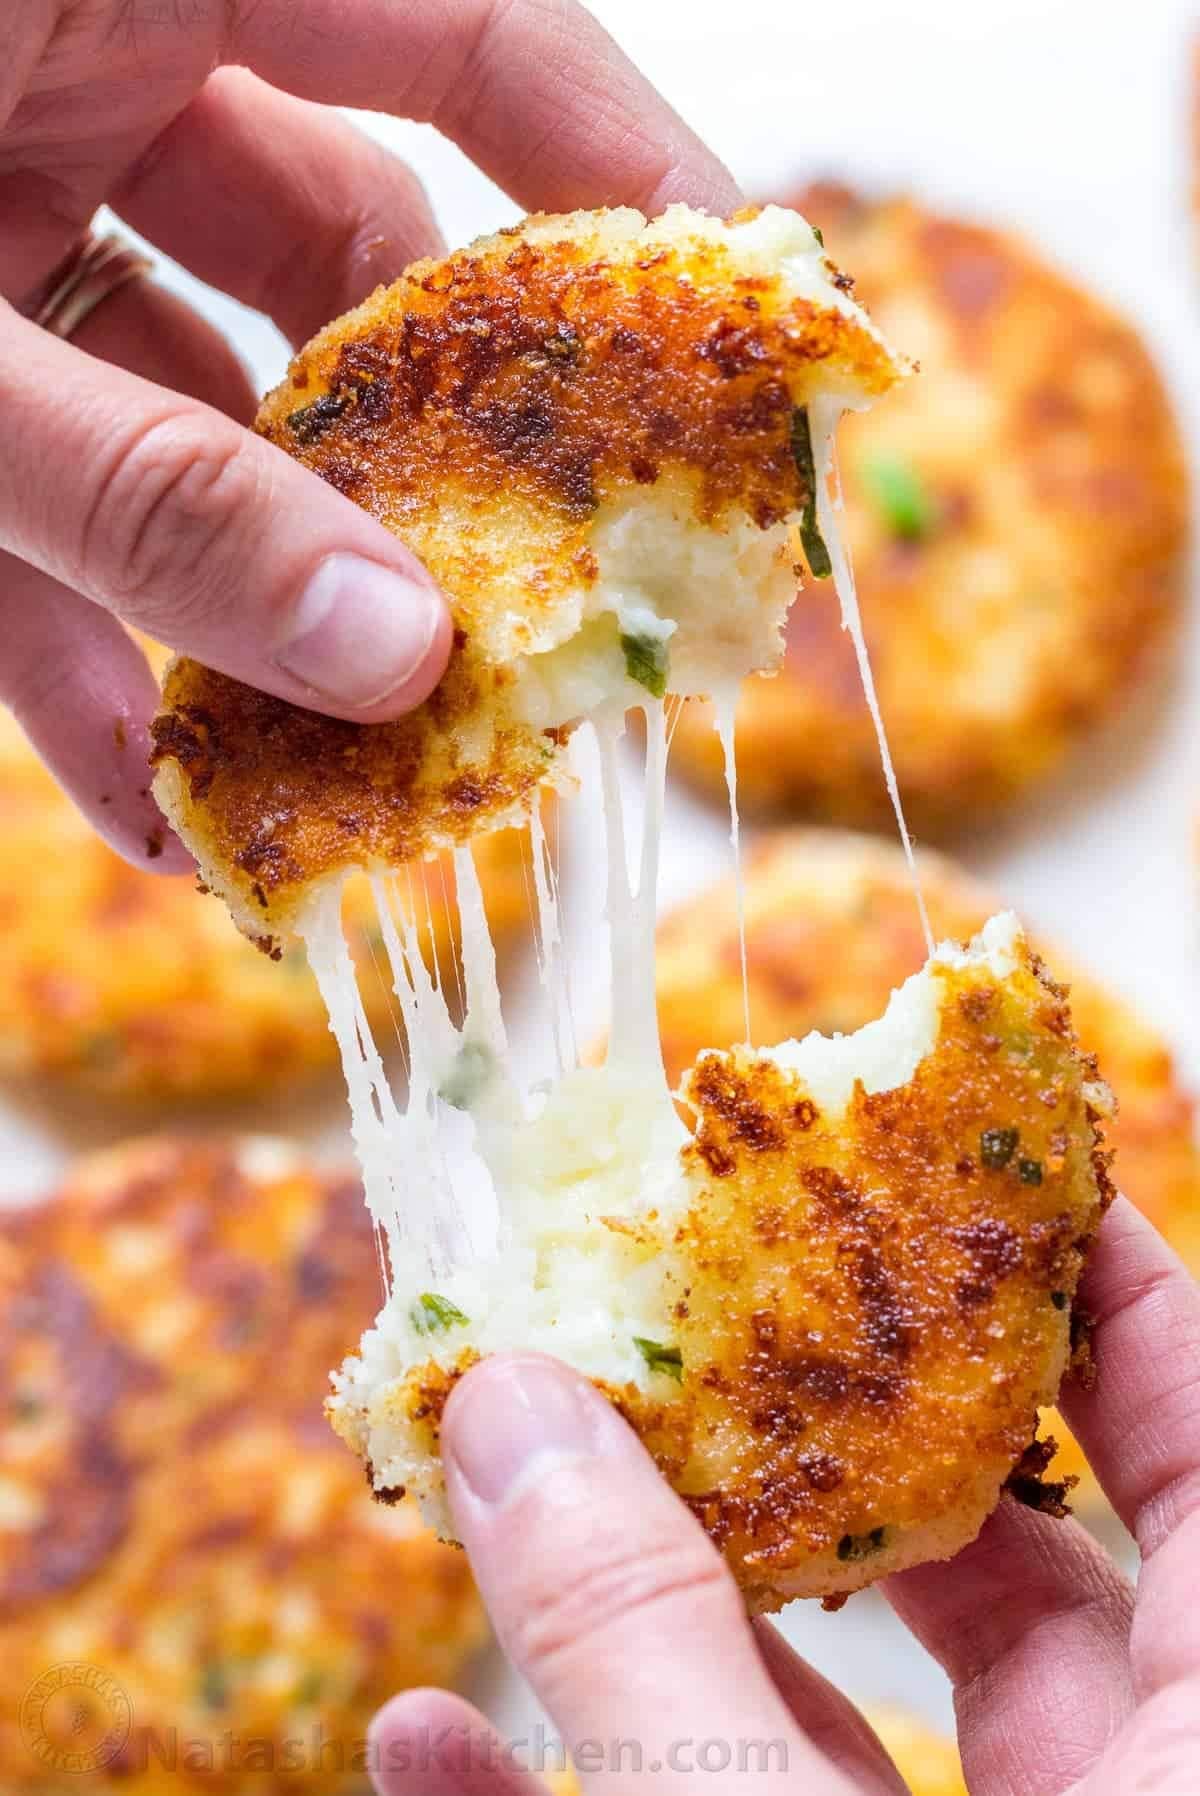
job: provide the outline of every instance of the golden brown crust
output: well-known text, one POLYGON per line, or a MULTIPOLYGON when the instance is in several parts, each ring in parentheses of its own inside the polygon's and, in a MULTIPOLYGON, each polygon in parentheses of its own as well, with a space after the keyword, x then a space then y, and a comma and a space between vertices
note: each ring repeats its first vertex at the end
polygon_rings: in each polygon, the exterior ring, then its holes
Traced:
MULTIPOLYGON (((103 843, 45 770, 13 725, 0 733, 0 1074, 29 1082, 49 1076, 120 1103, 204 1102, 286 1090, 337 1066, 326 1013, 300 947, 286 951, 281 967, 271 965, 241 938, 221 908, 199 897, 190 881, 156 877, 130 866, 103 843)), ((504 944, 528 917, 520 836, 499 831, 477 845, 476 856, 494 940, 504 944)), ((371 958, 377 933, 374 905, 365 880, 349 885, 343 912, 368 1014, 385 1041, 392 1033, 395 1005, 371 958)), ((445 956, 450 943, 452 875, 435 862, 423 871, 438 952, 445 956)))
POLYGON ((900 369, 860 315, 790 296, 777 274, 744 274, 723 243, 665 232, 642 246, 640 214, 614 212, 535 220, 440 262, 423 262, 316 337, 261 408, 257 429, 375 516, 416 551, 449 595, 457 631, 448 671, 436 692, 416 713, 391 725, 357 726, 320 717, 182 661, 167 675, 164 711, 155 724, 158 797, 248 934, 269 937, 286 931, 309 884, 348 865, 403 863, 527 811, 533 788, 555 774, 563 729, 536 730, 513 711, 513 659, 571 636, 570 606, 600 578, 590 541, 598 509, 658 483, 699 527, 746 518, 765 530, 811 497, 792 445, 792 414, 812 390, 883 391, 900 369))
MULTIPOLYGON (((358 1468, 329 1436, 318 1411, 324 1372, 375 1310, 380 1286, 375 1249, 356 1180, 324 1177, 263 1150, 162 1141, 137 1144, 84 1162, 55 1199, 0 1229, 0 1423, 5 1471, 5 1514, 0 1526, 0 1777, 7 1791, 61 1790, 63 1774, 33 1758, 19 1726, 20 1703, 35 1676, 63 1658, 86 1660, 118 1680, 134 1707, 131 1738, 94 1782, 143 1795, 173 1787, 148 1750, 149 1736, 214 1744, 228 1729, 242 1742, 263 1739, 279 1766, 283 1740, 320 1727, 350 1755, 376 1706, 400 1686, 452 1678, 483 1629, 463 1557, 436 1545, 406 1508, 388 1519, 370 1502, 358 1468)), ((205 1786, 225 1793, 261 1787, 262 1770, 220 1762, 205 1786)), ((314 1764, 274 1780, 273 1790, 344 1787, 328 1760, 323 1773, 314 1764)))
MULTIPOLYGON (((795 201, 824 231, 833 254, 856 272, 856 295, 920 362, 920 374, 871 414, 846 418, 838 437, 846 526, 876 682, 909 818, 926 834, 946 832, 1006 803, 1054 768, 1081 737, 1117 710, 1160 658, 1182 600, 1188 529, 1188 481, 1180 436, 1156 368, 1134 329, 1008 234, 933 214, 908 200, 868 203, 843 188, 809 188, 795 201)), ((852 649, 828 587, 808 583, 792 609, 785 666, 776 678, 750 681, 738 716, 739 787, 746 807, 869 825, 890 821, 888 801, 852 649)), ((722 788, 722 756, 703 705, 688 706, 675 735, 674 765, 715 792, 722 788)))

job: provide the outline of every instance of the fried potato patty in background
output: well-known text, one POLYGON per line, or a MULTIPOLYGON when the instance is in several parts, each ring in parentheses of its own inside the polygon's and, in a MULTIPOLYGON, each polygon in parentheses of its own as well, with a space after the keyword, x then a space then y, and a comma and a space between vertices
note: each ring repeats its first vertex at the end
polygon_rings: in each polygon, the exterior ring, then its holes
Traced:
MULTIPOLYGON (((870 202, 838 186, 807 188, 794 203, 823 230, 832 255, 855 273, 856 293, 881 328, 919 361, 919 373, 868 414, 845 419, 838 438, 846 527, 879 697, 910 822, 926 834, 944 834, 988 815, 1052 771, 1088 732, 1120 711, 1160 655, 1182 601, 1189 487, 1180 436, 1156 368, 1133 328, 1010 233, 935 215, 909 199, 870 202)), ((890 810, 852 648, 829 588, 808 581, 790 613, 786 662, 778 676, 748 682, 737 716, 739 790, 746 807, 872 826, 890 821, 890 810)), ((723 791, 721 753, 707 705, 687 707, 675 735, 673 763, 680 773, 723 791)))
MULTIPOLYGON (((222 907, 199 895, 190 880, 163 878, 134 869, 103 843, 39 761, 10 717, 0 717, 0 1076, 25 1080, 49 1076, 104 1098, 145 1104, 273 1096, 339 1064, 324 1005, 300 947, 274 965, 242 938, 222 907)), ((501 831, 477 845, 476 857, 494 938, 506 940, 528 917, 520 835, 501 831)), ((374 903, 364 881, 349 887, 344 911, 369 1013, 385 1044, 395 1006, 371 959, 377 945, 374 903)), ((447 905, 438 864, 419 872, 428 885, 428 910, 440 955, 448 952, 452 907, 447 905)))
MULTIPOLYGON (((926 952, 904 858, 898 845, 846 832, 795 829, 766 837, 749 857, 746 872, 746 939, 752 1028, 757 1039, 854 1030, 880 1013, 889 993, 924 962, 926 952)), ((1105 1130, 1116 1155, 1116 1181, 1194 1267, 1200 1265, 1200 1150, 1197 1145, 1195 1100, 1178 1075, 1169 1047, 1129 1004, 1054 954, 1054 966, 1070 980, 1071 1014, 1083 1047, 1096 1055, 1119 1108, 1105 1130)), ((728 880, 673 912, 659 928, 658 1007, 665 1063, 674 1084, 704 1047, 729 1045, 745 1033, 735 890, 728 880)), ((968 937, 996 907, 995 897, 938 854, 921 855, 922 883, 935 937, 968 937)), ((1051 1428, 1064 1447, 1053 1474, 1087 1470, 1057 1418, 1051 1428)), ((1098 1503, 1099 1491, 1089 1476, 1080 1498, 1098 1503)))
MULTIPOLYGON (((117 1681, 133 1712, 127 1739, 90 1781, 142 1796, 178 1789, 186 1774, 165 1772, 150 1740, 219 1755, 203 1787, 228 1792, 265 1788, 262 1768, 221 1762, 217 1741, 267 1742, 274 1790, 362 1787, 337 1775, 335 1750, 286 1772, 280 1756, 284 1738, 341 1741, 347 1766, 375 1708, 399 1687, 453 1681, 485 1629, 464 1557, 435 1543, 407 1504, 386 1510, 372 1501, 357 1464, 331 1436, 319 1410, 327 1371, 379 1303, 379 1266, 356 1180, 317 1174, 280 1144, 261 1139, 220 1146, 157 1140, 143 1141, 85 1160, 48 1203, 0 1222, 0 1784, 7 1791, 62 1791, 63 1774, 31 1753, 23 1701, 38 1676, 64 1661, 84 1661, 117 1681)), ((66 1713, 44 1718, 51 1746, 71 1750, 66 1713)))

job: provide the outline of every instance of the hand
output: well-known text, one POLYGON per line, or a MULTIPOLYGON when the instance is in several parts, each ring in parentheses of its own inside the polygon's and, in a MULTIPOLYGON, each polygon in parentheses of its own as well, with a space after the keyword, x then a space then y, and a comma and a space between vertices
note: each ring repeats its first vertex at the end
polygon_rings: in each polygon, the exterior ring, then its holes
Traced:
MULTIPOLYGON (((581 1763, 581 1783, 588 1796, 698 1796, 897 1796, 906 1786, 854 1706, 792 1652, 768 1622, 748 1622, 722 1561, 616 1413, 585 1382, 546 1359, 490 1359, 465 1378, 447 1406, 442 1444, 453 1511, 502 1641, 581 1763), (627 1743, 619 1764, 612 1743, 627 1743)), ((889 1580, 884 1593, 953 1680, 965 1771, 973 1796, 1191 1796, 1200 1786, 1200 1288, 1134 1209, 1120 1199, 1106 1220, 1087 1275, 1083 1301, 1095 1318, 1096 1385, 1066 1389, 1062 1404, 1114 1506, 1142 1548, 1138 1594, 1078 1523, 1051 1521, 1005 1499, 976 1542, 949 1566, 930 1565, 889 1580)), ((445 1693, 414 1691, 393 1699, 375 1720, 370 1740, 380 1796, 542 1796, 545 1785, 513 1764, 477 1712, 445 1693)))
MULTIPOLYGON (((0 32, 0 294, 19 309, 33 306, 103 200, 198 276, 270 315, 294 344, 441 243, 425 196, 412 173, 315 101, 366 107, 434 122, 525 207, 551 209, 629 202, 652 212, 679 198, 725 212, 740 203, 733 183, 574 0, 194 0, 186 7, 149 0, 21 0, 0 32)), ((380 524, 244 428, 255 399, 229 346, 181 302, 140 278, 118 289, 63 343, 0 302, 0 689, 51 767, 112 843, 131 858, 173 871, 190 864, 180 844, 168 839, 147 788, 147 722, 158 696, 149 668, 117 619, 269 692, 352 720, 382 721, 418 704, 440 677, 449 647, 449 613, 429 576, 380 524)))

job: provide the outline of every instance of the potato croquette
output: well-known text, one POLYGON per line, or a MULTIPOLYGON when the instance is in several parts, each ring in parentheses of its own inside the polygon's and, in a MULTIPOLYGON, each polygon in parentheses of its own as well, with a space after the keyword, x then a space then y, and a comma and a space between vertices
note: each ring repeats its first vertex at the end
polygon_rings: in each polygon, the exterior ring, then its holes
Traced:
POLYGON ((484 1353, 515 1346, 554 1352, 591 1376, 623 1413, 730 1563, 752 1611, 773 1610, 800 1594, 836 1599, 900 1568, 952 1555, 975 1536, 1020 1463, 1023 1495, 1039 1502, 1037 1474, 1022 1461, 1070 1360, 1071 1305, 1084 1256, 1110 1192, 1099 1122, 1109 1095, 1076 1047, 1065 998, 1030 954, 1012 916, 993 918, 968 950, 946 945, 857 1036, 702 1054, 682 1082, 695 1127, 684 1143, 622 1165, 633 1095, 614 1088, 607 1068, 581 1068, 563 1078, 516 1137, 503 1205, 508 1224, 494 1254, 452 1267, 436 1287, 389 1303, 337 1378, 330 1410, 335 1427, 369 1464, 376 1491, 414 1490, 442 1533, 451 1527, 442 1496, 437 1424, 453 1382, 484 1353))
POLYGON ((419 555, 449 596, 457 633, 447 672, 427 703, 394 724, 356 727, 265 696, 185 660, 168 671, 156 733, 155 795, 244 931, 266 945, 288 934, 316 885, 357 866, 394 868, 526 814, 539 784, 563 780, 566 735, 581 717, 671 693, 711 693, 778 659, 782 622, 795 591, 796 544, 828 573, 819 473, 838 408, 869 403, 904 374, 803 219, 774 206, 721 222, 677 205, 653 223, 631 209, 537 217, 442 261, 424 261, 313 339, 260 410, 257 429, 381 520, 419 555))
MULTIPOLYGON (((901 849, 870 837, 835 831, 792 830, 771 836, 749 859, 744 880, 751 1022, 757 1038, 777 1039, 818 1029, 826 1033, 854 1031, 879 1013, 889 993, 925 961, 925 949, 901 849)), ((1073 1021, 1083 1047, 1096 1055, 1117 1100, 1117 1112, 1106 1130, 1118 1163, 1120 1186, 1191 1263, 1200 1266, 1200 1150, 1197 1145, 1195 1099, 1180 1079, 1168 1046, 1131 1006, 1054 954, 1054 965, 1068 978, 1073 1021)), ((657 977, 660 1032, 669 1078, 677 1082, 705 1048, 737 1042, 745 1031, 735 890, 729 880, 675 911, 660 927, 657 977)), ((946 858, 927 853, 921 857, 922 886, 936 935, 966 938, 996 909, 995 899, 946 858)), ((1089 1508, 1101 1501, 1099 1491, 1060 1418, 1053 1417, 1047 1428, 1062 1446, 1052 1476, 1082 1478, 1076 1500, 1089 1508)))
POLYGON ((138 1142, 84 1161, 52 1200, 0 1225, 0 1782, 6 1791, 62 1795, 66 1753, 99 1752, 86 1786, 164 1796, 203 1770, 203 1788, 223 1792, 362 1789, 351 1758, 376 1707, 398 1688, 453 1680, 485 1631, 465 1561, 425 1533, 412 1506, 381 1509, 322 1422, 317 1395, 326 1368, 378 1302, 379 1270, 372 1232, 354 1179, 317 1174, 281 1144, 260 1139, 219 1146, 158 1140, 138 1142), (69 1661, 94 1668, 102 1683, 86 1690, 29 1704, 36 1679, 69 1661))
MULTIPOLYGON (((1132 327, 1010 234, 933 214, 907 199, 873 203, 833 186, 809 189, 795 202, 822 228, 832 254, 854 272, 857 293, 880 326, 919 360, 920 374, 868 415, 846 418, 838 436, 844 519, 879 696, 910 821, 927 835, 945 834, 992 812, 1053 771, 1081 739, 1120 708, 1162 655, 1184 593, 1188 485, 1181 440, 1157 370, 1132 327)), ((854 655, 828 588, 808 582, 788 617, 786 661, 778 677, 748 682, 736 717, 740 792, 746 808, 874 826, 891 818, 854 655)), ((723 761, 706 706, 693 705, 681 717, 672 752, 675 770, 720 791, 723 761)))
MULTIPOLYGON (((281 1092, 337 1065, 337 1051, 315 983, 299 947, 284 952, 282 965, 273 966, 241 938, 222 908, 198 896, 191 881, 158 877, 132 868, 104 844, 39 762, 10 718, 0 720, 0 1076, 27 1081, 50 1077, 108 1100, 138 1103, 210 1101, 281 1092)), ((478 844, 479 871, 495 938, 508 939, 528 917, 520 836, 503 831, 478 844)), ((393 1004, 371 961, 380 950, 373 902, 364 882, 347 889, 344 912, 369 1017, 390 1032, 393 1004)), ((428 909, 440 955, 448 955, 450 927, 440 865, 427 869, 428 909)))

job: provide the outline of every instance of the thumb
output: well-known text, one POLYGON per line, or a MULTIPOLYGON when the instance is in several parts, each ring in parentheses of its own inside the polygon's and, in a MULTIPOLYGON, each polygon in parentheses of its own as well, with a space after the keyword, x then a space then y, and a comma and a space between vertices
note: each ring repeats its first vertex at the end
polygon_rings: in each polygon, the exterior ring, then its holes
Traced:
POLYGON ((384 527, 285 455, 215 411, 103 363, 0 308, 0 545, 158 640, 276 696, 357 721, 380 721, 410 709, 429 694, 444 669, 452 629, 445 601, 419 562, 384 527))
POLYGON ((489 1358, 469 1373, 452 1395, 443 1419, 442 1449, 454 1517, 502 1643, 566 1739, 587 1787, 632 1793, 651 1789, 655 1796, 744 1796, 750 1782, 764 1796, 805 1789, 813 1796, 839 1796, 850 1787, 798 1730, 763 1665, 733 1579, 697 1522, 672 1493, 623 1419, 584 1379, 548 1358, 523 1356, 489 1358))

